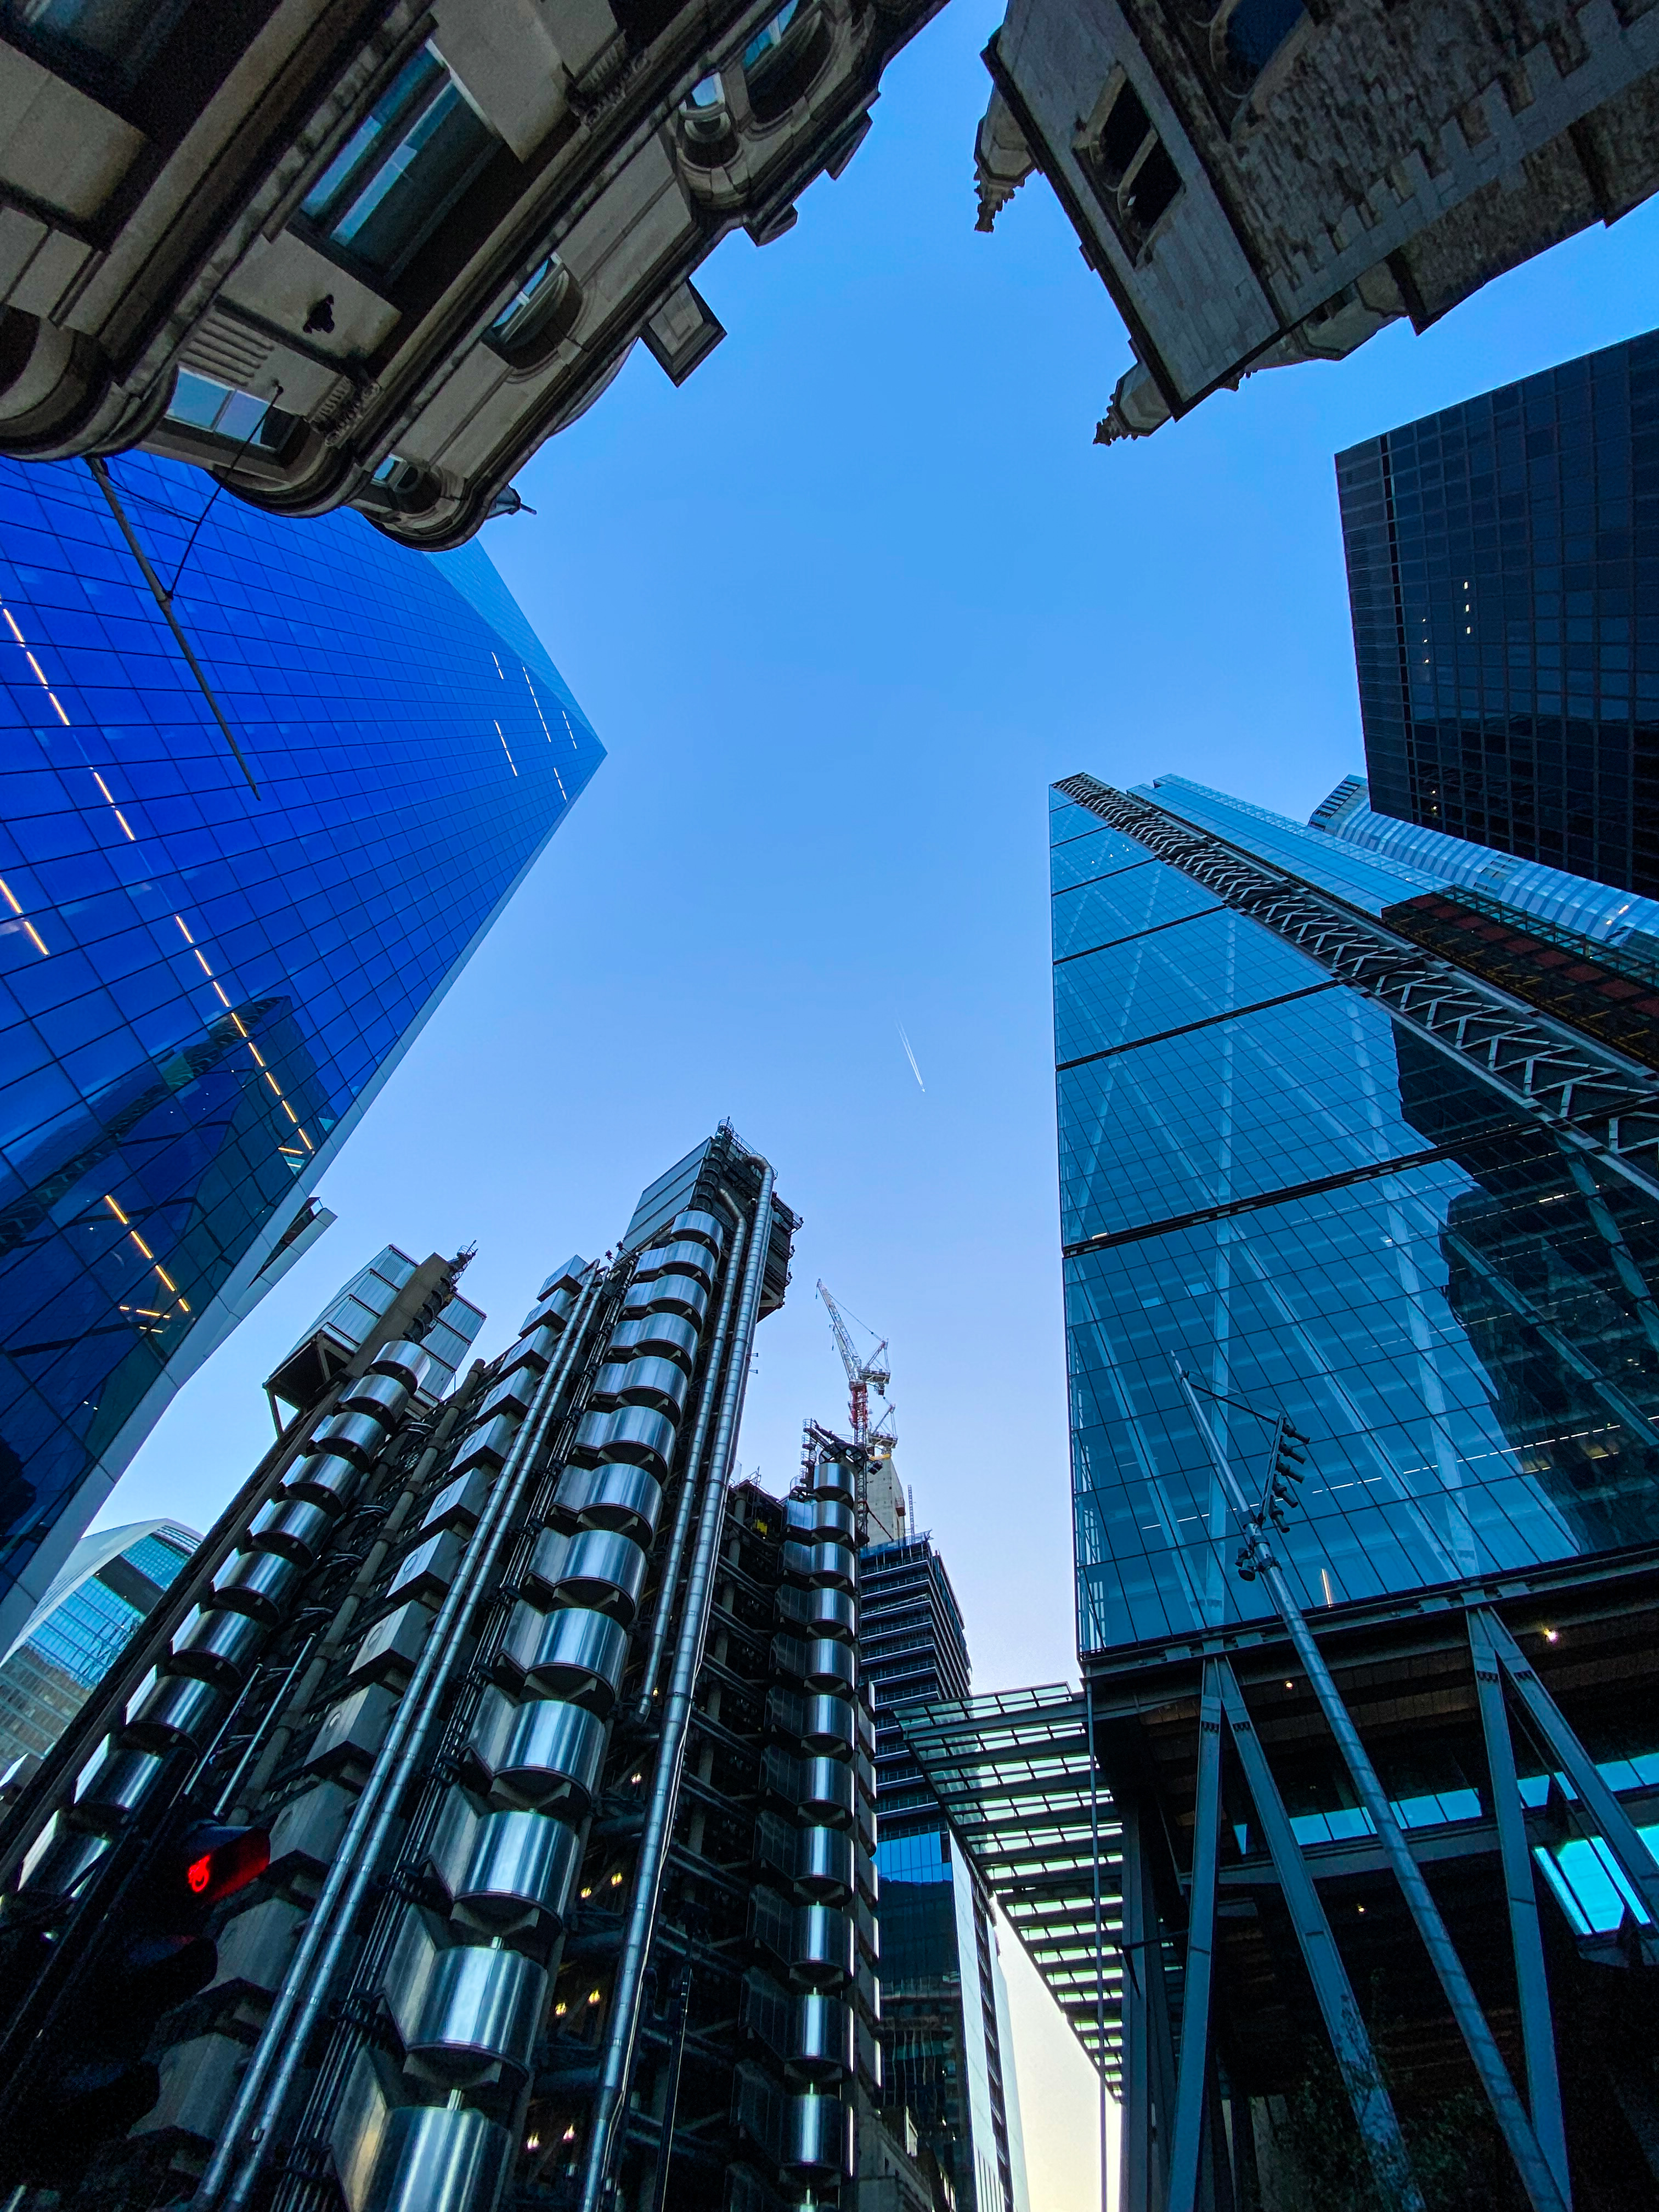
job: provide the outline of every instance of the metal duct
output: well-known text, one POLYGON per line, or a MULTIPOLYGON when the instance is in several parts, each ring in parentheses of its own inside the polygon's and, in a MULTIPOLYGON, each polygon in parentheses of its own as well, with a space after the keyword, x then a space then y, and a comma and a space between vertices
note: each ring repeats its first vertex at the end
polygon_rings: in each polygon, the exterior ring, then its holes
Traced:
POLYGON ((284 1484, 282 1494, 319 1505, 338 1516, 355 1495, 363 1478, 356 1463, 337 1454, 319 1454, 304 1458, 284 1484))
POLYGON ((198 1679, 171 1675, 161 1678, 137 1703, 117 1735, 123 1746, 161 1753, 184 1747, 199 1753, 205 1750, 229 1705, 228 1693, 215 1684, 198 1679))
POLYGON ((419 1390, 430 1365, 430 1358, 419 1342, 404 1340, 386 1346, 370 1361, 368 1371, 370 1375, 388 1376, 401 1382, 411 1395, 419 1390))
POLYGON ((599 1449, 605 1462, 622 1462, 644 1467, 662 1480, 675 1448, 675 1424, 662 1413, 642 1406, 630 1405, 621 1407, 607 1419, 607 1431, 599 1449))
POLYGON ((576 1820, 588 1810, 599 1778, 605 1745, 605 1727, 592 1711, 560 1698, 544 1698, 514 1706, 498 1691, 488 1694, 472 1738, 477 1755, 489 1773, 491 1801, 546 1812, 556 1809, 576 1820))
POLYGON ((788 2098, 786 2106, 783 2164, 800 2172, 828 2180, 850 2179, 856 2169, 854 2154, 854 2114, 851 2107, 836 2098, 811 2094, 788 2098))
POLYGON ((356 1413, 335 1414, 315 1432, 314 1442, 323 1451, 340 1455, 366 1469, 385 1444, 391 1424, 377 1414, 356 1413))
MULTIPOLYGON (((663 1494, 661 1485, 647 1469, 613 1462, 584 1474, 580 1500, 575 1499, 574 1486, 568 1495, 585 1527, 611 1529, 648 1545, 653 1534, 661 1510, 663 1494)), ((559 1504, 567 1504, 568 1472, 559 1490, 559 1504)))
POLYGON ((506 2130, 474 2109, 416 2106, 395 2109, 387 2116, 384 2137, 360 2212, 458 2212, 494 2203, 507 2163, 510 2140, 506 2130))
POLYGON ((555 1595, 561 1603, 604 1612, 625 1628, 630 1626, 636 1613, 649 1563, 643 1549, 628 1537, 605 1529, 586 1528, 570 1539, 555 1595))
POLYGON ((689 1377, 677 1362, 663 1357, 647 1356, 634 1359, 622 1367, 614 1387, 616 1395, 621 1403, 653 1409, 678 1425, 683 1415, 690 1389, 689 1377))
POLYGON ((361 1413, 370 1414, 390 1425, 400 1419, 412 1394, 410 1384, 400 1376, 383 1370, 369 1372, 347 1384, 338 1403, 346 1413, 361 1413))
POLYGON ((697 1325, 676 1314, 653 1313, 621 1322, 611 1336, 610 1350, 619 1356, 668 1358, 675 1361, 690 1375, 695 1370, 701 1335, 697 1325))
POLYGON ((531 1686, 550 1697, 565 1698, 602 1714, 609 1712, 620 1686, 627 1656, 626 1630, 615 1620, 586 1607, 566 1607, 544 1616, 525 1668, 531 1686))
POLYGON ((386 1971, 386 1996, 405 2051, 405 2068, 412 2075, 453 2087, 472 2086, 526 2072, 547 1991, 546 1970, 520 1952, 466 1943, 437 1948, 419 1913, 412 1911, 386 1971))
POLYGON ((264 1506, 252 1524, 247 1541, 250 1550, 274 1553, 305 1568, 313 1565, 332 1538, 335 1524, 333 1516, 309 1500, 278 1499, 264 1506))
POLYGON ((220 1573, 210 1594, 215 1604, 246 1611, 269 1628, 276 1626, 283 1616, 283 1610, 303 1579, 303 1571, 296 1563, 275 1553, 243 1551, 220 1573))
POLYGON ((674 1240, 692 1239, 705 1244, 718 1256, 724 1249, 727 1234, 726 1225, 713 1213, 702 1209, 688 1209, 678 1215, 669 1224, 669 1234, 674 1240))
POLYGON ((161 1754, 118 1747, 107 1743, 81 1782, 75 1802, 76 1816, 104 1829, 123 1826, 137 1810, 162 1770, 165 1761, 161 1754))
POLYGON ((216 1609, 200 1613, 192 1624, 175 1636, 165 1668, 169 1675, 198 1676, 224 1689, 234 1690, 245 1680, 266 1638, 264 1626, 243 1612, 216 1609))
POLYGON ((527 1933, 545 1923, 555 1932, 562 1925, 580 1864, 581 1844, 576 1830, 563 1821, 530 1809, 477 1813, 462 1792, 453 1791, 432 1848, 432 1863, 452 1903, 455 1922, 488 1936, 527 1933))

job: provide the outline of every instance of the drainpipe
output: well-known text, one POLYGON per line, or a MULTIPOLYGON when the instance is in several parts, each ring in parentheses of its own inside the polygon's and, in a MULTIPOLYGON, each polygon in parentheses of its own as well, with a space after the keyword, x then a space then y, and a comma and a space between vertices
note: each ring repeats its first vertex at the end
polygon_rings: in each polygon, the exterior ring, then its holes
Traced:
POLYGON ((705 1483, 694 1555, 679 1626, 659 1751, 614 1988, 605 2052, 584 2171, 580 2212, 597 2212, 611 2166, 616 2124, 622 2110, 635 2041, 644 1971, 654 1929, 696 1677, 701 1662, 728 1475, 740 1419, 770 1232, 774 1171, 763 1163, 762 1183, 750 1227, 741 1296, 710 1463, 705 1483))
POLYGON ((573 1316, 560 1358, 544 1376, 390 1726, 258 2045, 195 2201, 204 2212, 222 2203, 226 2212, 242 2212, 258 2177, 274 2131, 410 1782, 422 1766, 428 1736, 461 1651, 461 1631, 501 1552, 530 1478, 531 1470, 583 1345, 600 1285, 594 1273, 573 1316))

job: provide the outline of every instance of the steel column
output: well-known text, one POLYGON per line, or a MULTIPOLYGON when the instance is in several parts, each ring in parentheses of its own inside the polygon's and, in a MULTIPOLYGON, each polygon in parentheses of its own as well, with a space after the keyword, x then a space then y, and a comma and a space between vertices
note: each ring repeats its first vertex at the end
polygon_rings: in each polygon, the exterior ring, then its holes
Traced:
POLYGON ((1534 2212, 1566 2212, 1554 2173, 1543 2153, 1449 1931, 1350 1714, 1273 1551, 1250 1513, 1231 1467, 1182 1371, 1180 1385, 1249 1544, 1255 1565, 1280 1616, 1415 1925, 1534 2212))
POLYGON ((1242 1764, 1261 1827, 1288 1909, 1374 2177, 1384 2202, 1406 2212, 1424 2212, 1424 2204, 1391 2102, 1329 1924, 1230 1662, 1216 1662, 1223 1708, 1242 1764))
POLYGON ((1158 2212, 1163 2193, 1157 2187, 1157 2100, 1155 2093, 1154 2025, 1151 1997, 1153 1971, 1161 1972, 1161 1961, 1152 1956, 1157 1939, 1148 1929, 1140 1807, 1129 1799, 1119 1803, 1122 1848, 1121 1885, 1122 1944, 1125 1965, 1122 2004, 1123 2083, 1120 2150, 1120 2212, 1158 2212))
POLYGON ((1211 2076, 1210 2024, 1220 1806, 1222 1706, 1216 1662, 1205 1663, 1200 1705, 1196 1798, 1178 2075, 1169 2162, 1168 2212, 1196 2212, 1207 2081, 1211 2076))
POLYGON ((1635 1827, 1504 1625, 1486 1608, 1474 1608, 1470 1618, 1482 1620, 1492 1648, 1551 1758, 1559 1764, 1644 1905, 1656 1929, 1659 1929, 1659 1868, 1635 1827))
POLYGON ((1551 2008, 1533 1870, 1498 1666, 1484 1613, 1477 1607, 1468 1614, 1468 1629, 1499 1844, 1517 1984, 1531 2118, 1541 2149, 1555 2174, 1565 2204, 1571 2205, 1571 2190, 1551 2008))

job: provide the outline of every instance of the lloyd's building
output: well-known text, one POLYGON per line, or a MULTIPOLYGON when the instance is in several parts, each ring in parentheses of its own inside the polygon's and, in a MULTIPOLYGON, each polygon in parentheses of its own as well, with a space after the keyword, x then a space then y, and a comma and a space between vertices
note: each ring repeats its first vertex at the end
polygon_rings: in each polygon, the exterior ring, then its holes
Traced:
POLYGON ((904 1729, 962 1837, 1122 2103, 1123 2212, 1335 2202, 1632 2207, 1659 2204, 1652 1967, 1659 1945, 1659 1716, 1654 1653, 1659 1599, 1659 979, 1638 940, 1619 946, 1478 895, 1351 842, 1171 778, 1127 793, 1079 775, 1052 791, 1054 1001, 1081 1697, 1060 1686, 911 1711, 904 1729))

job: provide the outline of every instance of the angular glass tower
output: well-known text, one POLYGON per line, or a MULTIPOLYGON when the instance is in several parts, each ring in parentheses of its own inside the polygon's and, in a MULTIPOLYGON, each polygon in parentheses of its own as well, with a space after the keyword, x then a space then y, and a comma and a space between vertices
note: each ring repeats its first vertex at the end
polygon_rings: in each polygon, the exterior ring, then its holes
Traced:
POLYGON ((1054 1002, 1079 1630, 1086 1712, 1062 1695, 1009 1747, 1004 1715, 949 1707, 907 1735, 956 1816, 1050 1758, 1054 1805, 1100 1844, 1067 1873, 1075 1921, 1092 1905, 1102 2040, 1123 2081, 1121 2205, 1271 2201, 1285 2163, 1346 2186, 1369 2166, 1387 2201, 1402 2202, 1403 2167, 1457 2172, 1481 2203, 1587 2203, 1659 2204, 1643 2142, 1654 2028, 1609 1970, 1659 1948, 1659 1680, 1653 1659, 1659 1556, 1659 1006, 1602 945, 1580 961, 1517 909, 1448 898, 1444 879, 1174 777, 1129 793, 1077 775, 1051 793, 1054 1002), (1083 1721, 1100 1796, 1059 1756, 1083 1721), (1563 981, 1620 1009, 1618 1032, 1556 988, 1563 981), (1147 1970, 1106 1972, 1105 1945, 1147 1970))
MULTIPOLYGON (((1151 791, 1102 799, 1114 820, 1146 828, 1139 838, 1056 790, 1053 866, 1056 1049, 1081 1649, 1097 1650, 1268 1610, 1265 1595, 1230 1572, 1234 1539, 1204 1446, 1182 1405, 1177 1365, 1228 1398, 1278 1404, 1320 1441, 1321 1478, 1288 1540, 1304 1604, 1316 1607, 1659 1539, 1659 1394, 1650 1293, 1626 1289, 1659 1265, 1659 1216, 1643 1164, 1577 1142, 1471 1054, 1440 1042, 1320 957, 1316 925, 1296 935, 1245 903, 1268 880, 1253 857, 1333 930, 1408 900, 1431 879, 1310 830, 1169 778, 1151 791)), ((1259 1425, 1227 1406, 1214 1413, 1224 1441, 1261 1459, 1259 1425)))
POLYGON ((1371 802, 1379 812, 1649 896, 1659 895, 1659 333, 1649 333, 1451 408, 1345 451, 1337 464, 1371 802))
POLYGON ((14 1634, 172 1393, 272 1279, 313 1220, 307 1192, 592 775, 603 750, 547 654, 482 550, 426 559, 386 543, 354 514, 289 523, 216 495, 190 467, 131 455, 109 467, 109 492, 82 466, 0 465, 0 1631, 14 1634))

